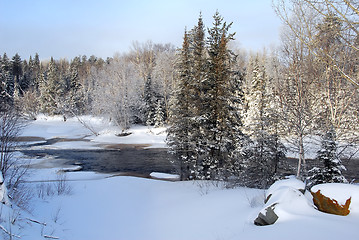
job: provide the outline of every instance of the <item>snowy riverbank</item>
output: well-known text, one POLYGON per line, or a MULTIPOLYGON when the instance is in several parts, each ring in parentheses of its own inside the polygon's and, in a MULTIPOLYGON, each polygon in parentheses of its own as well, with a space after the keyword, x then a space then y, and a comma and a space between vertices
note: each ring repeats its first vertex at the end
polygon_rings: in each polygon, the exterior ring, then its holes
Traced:
MULTIPOLYGON (((89 172, 70 172, 59 174, 60 168, 31 169, 27 184, 33 190, 33 198, 30 202, 30 213, 23 212, 17 219, 15 227, 7 221, 15 216, 17 211, 9 211, 7 207, 2 207, 0 217, 2 226, 23 239, 29 240, 46 239, 46 236, 70 240, 133 240, 138 239, 163 240, 234 239, 274 239, 278 240, 327 239, 356 239, 359 221, 359 186, 351 185, 347 189, 352 197, 351 213, 345 217, 322 213, 302 203, 298 197, 291 200, 291 204, 284 205, 281 209, 280 218, 274 225, 262 227, 253 225, 253 221, 264 206, 265 190, 243 188, 229 189, 217 187, 210 183, 201 181, 193 182, 174 182, 124 176, 114 176, 89 172), (63 182, 69 190, 64 194, 46 194, 47 189, 59 186, 63 182)), ((98 147, 98 144, 147 144, 164 147, 165 129, 153 129, 137 126, 129 130, 132 134, 125 137, 115 137, 120 130, 112 126, 103 120, 87 118, 89 122, 101 134, 95 137, 75 119, 70 119, 64 122, 59 118, 43 118, 31 123, 24 129, 22 136, 37 136, 45 139, 56 138, 83 138, 87 141, 61 142, 41 147, 73 149, 98 147)), ((170 178, 174 176, 158 173, 152 173, 154 178, 170 178)), ((329 189, 334 195, 345 188, 341 185, 329 189)))

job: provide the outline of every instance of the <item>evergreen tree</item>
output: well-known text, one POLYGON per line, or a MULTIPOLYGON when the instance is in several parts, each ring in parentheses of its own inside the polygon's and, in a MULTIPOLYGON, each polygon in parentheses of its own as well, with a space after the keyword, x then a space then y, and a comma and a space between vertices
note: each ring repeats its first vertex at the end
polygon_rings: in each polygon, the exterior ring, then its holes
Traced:
POLYGON ((3 72, 1 68, 0 69, 0 112, 5 111, 7 102, 6 82, 5 74, 3 72))
POLYGON ((49 65, 45 73, 40 77, 41 81, 40 86, 41 98, 41 102, 43 110, 50 115, 59 114, 61 113, 62 106, 61 106, 63 102, 61 98, 63 93, 63 85, 60 79, 57 67, 55 61, 51 58, 49 65))
POLYGON ((342 171, 346 170, 340 159, 337 154, 336 132, 333 127, 326 132, 322 138, 321 149, 317 153, 316 161, 323 163, 324 168, 313 167, 309 172, 310 177, 308 177, 308 187, 309 189, 313 186, 317 184, 326 183, 347 183, 347 179, 343 176, 342 171))
POLYGON ((67 85, 66 108, 70 113, 73 113, 78 114, 83 112, 85 107, 84 106, 84 99, 81 83, 80 85, 79 71, 81 67, 81 61, 79 57, 75 57, 71 62, 68 72, 68 81, 67 85))
POLYGON ((189 41, 190 45, 191 56, 193 64, 191 72, 193 76, 193 81, 191 81, 190 86, 191 93, 189 95, 193 104, 193 111, 192 111, 195 116, 200 117, 205 109, 204 103, 202 101, 204 92, 202 88, 203 83, 207 76, 207 59, 206 52, 205 33, 204 26, 201 14, 200 14, 197 25, 193 28, 189 37, 191 38, 189 41))
POLYGON ((160 127, 164 125, 165 119, 165 114, 163 106, 164 106, 164 102, 163 99, 158 99, 156 104, 156 108, 154 122, 154 126, 156 127, 160 127))
POLYGON ((39 81, 41 73, 41 68, 40 64, 39 55, 36 53, 34 58, 31 57, 33 56, 30 56, 28 64, 29 71, 28 84, 30 89, 37 91, 39 87, 39 81))
POLYGON ((233 71, 232 67, 235 62, 235 57, 228 49, 228 42, 233 39, 233 34, 227 34, 231 24, 227 25, 217 11, 214 17, 215 22, 213 28, 209 29, 209 36, 205 42, 204 28, 201 16, 199 18, 198 24, 189 34, 185 34, 183 45, 180 56, 178 89, 176 93, 175 102, 172 112, 172 125, 169 131, 168 141, 172 151, 179 157, 182 179, 224 179, 238 172, 241 149, 245 137, 241 130, 241 119, 239 114, 239 107, 242 103, 241 91, 236 91, 233 87, 240 87, 242 79, 237 72, 233 71))
POLYGON ((27 61, 25 59, 22 63, 22 77, 19 86, 22 91, 21 93, 28 90, 30 88, 31 82, 31 76, 30 67, 27 61))
POLYGON ((145 116, 145 121, 146 125, 151 126, 152 126, 155 124, 156 104, 156 96, 153 88, 153 84, 151 76, 149 75, 145 83, 144 95, 145 111, 144 110, 145 116))
POLYGON ((237 96, 233 96, 232 90, 235 77, 232 67, 235 62, 235 58, 232 52, 228 50, 228 42, 233 39, 234 34, 227 33, 232 24, 227 24, 217 11, 214 17, 213 27, 208 30, 209 34, 207 40, 208 48, 207 46, 208 60, 207 76, 203 83, 202 88, 204 92, 202 102, 206 105, 202 116, 204 119, 201 131, 205 140, 201 144, 201 174, 203 178, 210 179, 218 179, 227 178, 228 173, 227 169, 231 169, 234 164, 239 160, 237 156, 231 155, 241 144, 245 135, 240 131, 242 123, 240 118, 237 114, 240 110, 235 108, 235 104, 237 96))
POLYGON ((271 112, 272 112, 269 106, 269 97, 266 86, 268 79, 264 66, 260 66, 258 57, 256 57, 253 63, 252 73, 248 75, 252 77, 250 86, 246 95, 246 99, 248 106, 244 123, 245 132, 249 135, 251 142, 246 149, 246 159, 243 165, 245 177, 246 175, 245 185, 252 187, 260 187, 264 188, 273 183, 275 175, 277 172, 278 162, 285 159, 285 147, 280 141, 278 135, 270 131, 272 116, 270 116, 271 112))
POLYGON ((17 94, 14 95, 17 97, 26 89, 25 83, 23 83, 22 78, 23 74, 22 67, 22 62, 21 58, 17 52, 13 57, 11 62, 12 74, 14 78, 14 90, 17 94))
POLYGON ((32 78, 33 82, 32 84, 37 88, 39 84, 40 83, 36 80, 38 80, 41 73, 41 64, 38 53, 36 53, 34 58, 33 65, 29 66, 32 68, 33 77, 32 78))
POLYGON ((256 57, 253 63, 252 72, 249 76, 251 76, 250 86, 246 95, 247 110, 245 114, 244 124, 244 128, 246 133, 251 136, 257 132, 265 130, 269 124, 268 122, 268 118, 266 109, 267 105, 268 97, 266 94, 266 87, 265 89, 266 81, 266 75, 264 67, 260 66, 258 57, 256 57))
POLYGON ((179 54, 178 69, 178 79, 177 86, 174 93, 174 98, 172 99, 170 120, 171 126, 168 130, 167 142, 170 148, 170 151, 177 157, 179 164, 181 180, 194 179, 194 170, 196 166, 195 144, 192 140, 192 131, 193 133, 192 122, 193 108, 191 108, 193 104, 191 94, 194 94, 191 90, 193 80, 192 71, 193 61, 190 50, 190 41, 189 34, 185 31, 182 47, 179 54))
POLYGON ((6 53, 4 53, 2 59, 1 58, 1 63, 2 81, 2 87, 6 89, 5 90, 3 94, 3 101, 6 105, 10 105, 11 106, 13 104, 15 87, 14 77, 12 73, 11 63, 8 58, 6 53))

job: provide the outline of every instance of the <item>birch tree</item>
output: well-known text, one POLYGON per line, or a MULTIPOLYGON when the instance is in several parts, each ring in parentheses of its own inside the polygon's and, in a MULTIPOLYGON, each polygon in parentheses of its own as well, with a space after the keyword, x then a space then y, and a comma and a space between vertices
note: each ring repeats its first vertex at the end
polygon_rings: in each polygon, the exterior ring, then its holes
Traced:
POLYGON ((291 30, 295 34, 296 38, 300 41, 318 58, 322 60, 331 59, 331 68, 335 69, 342 77, 344 79, 349 82, 357 88, 359 88, 358 74, 347 68, 342 68, 341 64, 337 60, 334 55, 325 51, 325 49, 317 47, 317 43, 314 38, 317 32, 313 27, 313 24, 316 25, 317 21, 313 21, 313 17, 310 15, 315 15, 315 19, 323 19, 335 15, 343 26, 342 30, 337 36, 345 43, 345 47, 355 55, 359 50, 358 46, 359 18, 359 7, 358 2, 350 0, 292 0, 288 1, 282 0, 276 0, 274 3, 275 9, 278 15, 291 30), (294 26, 291 20, 293 15, 302 16, 302 29, 300 30, 294 26))

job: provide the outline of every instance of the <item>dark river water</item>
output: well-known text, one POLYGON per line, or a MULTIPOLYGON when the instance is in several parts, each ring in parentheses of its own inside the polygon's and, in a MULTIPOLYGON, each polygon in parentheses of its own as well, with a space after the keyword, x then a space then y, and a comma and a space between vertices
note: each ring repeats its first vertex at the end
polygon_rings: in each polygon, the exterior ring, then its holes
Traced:
POLYGON ((24 150, 20 152, 31 158, 44 158, 47 162, 52 161, 56 162, 56 164, 69 165, 77 165, 82 167, 81 171, 91 171, 103 173, 124 173, 135 174, 146 176, 153 172, 172 173, 176 173, 176 169, 173 163, 173 156, 167 153, 167 149, 157 148, 141 149, 127 148, 120 150, 110 150, 106 149, 100 150, 90 150, 86 149, 82 150, 64 149, 24 150))
MULTIPOLYGON (((28 145, 20 151, 27 157, 32 158, 43 159, 43 163, 33 167, 53 166, 58 167, 73 165, 81 167, 81 171, 92 171, 102 173, 118 173, 148 177, 152 172, 173 173, 178 173, 178 168, 174 165, 175 158, 168 153, 167 149, 161 148, 148 148, 144 145, 126 144, 102 145, 100 149, 93 150, 89 149, 31 149, 32 146, 48 146, 60 141, 71 141, 71 139, 49 139, 42 143, 32 144, 28 145)), ((343 160, 343 163, 348 170, 343 173, 348 180, 358 181, 359 177, 359 159, 343 160)), ((289 166, 285 170, 277 169, 283 172, 284 175, 288 175, 295 174, 298 160, 292 158, 288 158, 285 165, 289 166)), ((311 169, 313 166, 322 167, 312 160, 307 159, 308 169, 311 169)))

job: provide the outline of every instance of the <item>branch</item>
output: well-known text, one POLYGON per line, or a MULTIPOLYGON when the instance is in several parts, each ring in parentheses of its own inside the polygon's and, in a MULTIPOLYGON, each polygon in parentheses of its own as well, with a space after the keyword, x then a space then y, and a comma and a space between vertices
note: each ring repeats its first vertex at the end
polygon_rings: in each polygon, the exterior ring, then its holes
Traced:
POLYGON ((5 228, 1 225, 0 224, 0 229, 2 229, 5 233, 11 237, 21 238, 22 237, 14 234, 13 234, 10 232, 5 228))
POLYGON ((39 221, 28 218, 25 218, 28 220, 35 223, 45 226, 48 224, 41 222, 39 222, 39 221))
POLYGON ((59 237, 57 237, 53 236, 45 235, 42 237, 49 239, 59 239, 59 237))
MULTIPOLYGON (((314 51, 312 44, 305 40, 304 38, 299 31, 297 31, 291 22, 286 9, 285 4, 282 0, 275 10, 277 14, 282 20, 291 30, 294 34, 297 39, 308 48, 310 52, 311 52, 317 57, 323 61, 323 57, 319 55, 316 51, 314 51)), ((337 64, 335 64, 336 60, 330 55, 329 54, 324 52, 319 49, 318 50, 327 57, 333 62, 332 67, 338 71, 342 76, 345 79, 351 83, 357 88, 359 88, 359 82, 356 81, 342 70, 337 64)), ((309 0, 305 0, 306 4, 307 3, 319 13, 325 15, 322 11, 313 5, 309 0)), ((307 37, 311 38, 311 35, 307 37)), ((349 21, 348 24, 350 24, 349 21)))
POLYGON ((93 129, 94 128, 90 126, 84 121, 76 114, 72 111, 71 112, 83 126, 89 130, 96 136, 100 135, 93 129))

